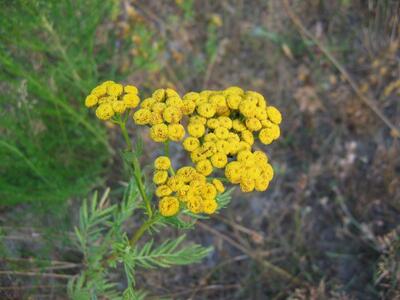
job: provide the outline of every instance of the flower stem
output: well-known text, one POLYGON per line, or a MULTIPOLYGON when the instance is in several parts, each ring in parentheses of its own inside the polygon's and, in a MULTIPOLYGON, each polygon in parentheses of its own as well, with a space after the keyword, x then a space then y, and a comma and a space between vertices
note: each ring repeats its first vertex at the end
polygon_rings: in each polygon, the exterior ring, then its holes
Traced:
POLYGON ((132 165, 134 174, 134 178, 139 189, 139 191, 144 202, 146 207, 147 214, 149 219, 151 218, 153 214, 150 201, 146 193, 145 188, 143 181, 143 176, 139 160, 135 152, 133 152, 133 147, 126 128, 126 120, 122 120, 120 117, 115 123, 119 124, 122 132, 122 134, 126 143, 127 150, 128 152, 132 152, 132 165))
POLYGON ((126 143, 127 149, 127 151, 131 152, 133 148, 132 145, 132 143, 127 132, 126 125, 126 123, 122 121, 118 122, 118 123, 120 126, 122 133, 123 136, 126 143))
MULTIPOLYGON (((165 143, 164 141, 164 155, 171 159, 169 153, 170 155, 169 146, 169 141, 168 139, 165 143)), ((173 175, 175 175, 175 171, 172 166, 172 163, 169 169, 170 173, 173 175)))
POLYGON ((139 189, 139 191, 144 202, 146 207, 146 209, 149 219, 151 218, 153 214, 151 206, 150 200, 147 195, 145 189, 142 179, 143 177, 140 165, 140 163, 136 155, 135 156, 134 154, 132 164, 133 162, 134 176, 139 189))
POLYGON ((154 215, 142 224, 132 237, 129 242, 130 244, 130 246, 134 246, 137 242, 143 235, 158 219, 159 215, 154 215))

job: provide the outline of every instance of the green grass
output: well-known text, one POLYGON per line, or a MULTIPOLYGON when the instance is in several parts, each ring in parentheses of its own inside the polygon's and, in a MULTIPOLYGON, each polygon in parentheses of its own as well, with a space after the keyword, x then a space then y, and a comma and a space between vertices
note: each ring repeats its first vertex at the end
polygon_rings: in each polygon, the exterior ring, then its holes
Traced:
MULTIPOLYGON (((61 1, 41 1, 19 0, 11 2, 0 1, 0 95, 0 204, 13 204, 23 202, 54 201, 62 201, 72 196, 84 195, 99 182, 99 174, 103 169, 110 152, 103 124, 93 118, 83 104, 84 97, 99 82, 107 79, 122 80, 125 74, 118 73, 118 64, 122 55, 121 51, 129 50, 130 41, 117 41, 117 34, 111 29, 102 25, 119 14, 119 4, 115 1, 91 0, 61 1)), ((135 57, 133 67, 140 68, 152 67, 157 52, 153 51, 149 59, 135 57)), ((141 32, 144 40, 149 32, 141 32)))

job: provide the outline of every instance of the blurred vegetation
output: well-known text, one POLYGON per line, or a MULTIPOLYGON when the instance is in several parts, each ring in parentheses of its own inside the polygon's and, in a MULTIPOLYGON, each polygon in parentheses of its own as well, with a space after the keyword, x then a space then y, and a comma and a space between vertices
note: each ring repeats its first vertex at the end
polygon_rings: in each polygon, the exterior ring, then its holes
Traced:
POLYGON ((2 82, 0 86, 0 105, 1 109, 0 124, 1 131, 0 150, 0 194, 1 204, 11 204, 20 202, 61 201, 73 196, 84 195, 99 182, 99 175, 103 169, 110 151, 103 126, 97 122, 92 122, 82 103, 84 96, 100 81, 112 78, 118 80, 122 78, 133 69, 156 69, 158 47, 151 48, 150 41, 151 33, 142 23, 134 27, 134 33, 140 41, 140 45, 135 45, 136 54, 131 65, 126 66, 126 61, 121 61, 133 47, 133 39, 121 37, 109 24, 118 20, 120 7, 117 1, 84 0, 72 1, 33 1, 19 0, 8 3, 2 2, 0 12, 0 78, 2 82))

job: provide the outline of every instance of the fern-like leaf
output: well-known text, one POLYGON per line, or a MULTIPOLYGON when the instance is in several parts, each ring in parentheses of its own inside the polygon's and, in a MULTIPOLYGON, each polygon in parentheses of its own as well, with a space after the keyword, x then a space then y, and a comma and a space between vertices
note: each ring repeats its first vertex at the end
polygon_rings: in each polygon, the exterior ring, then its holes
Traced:
POLYGON ((192 244, 181 248, 179 247, 185 239, 185 235, 183 235, 174 240, 167 240, 157 247, 153 247, 153 240, 147 242, 140 250, 137 246, 133 250, 133 255, 135 263, 140 266, 146 268, 153 268, 160 267, 165 268, 176 265, 186 265, 199 262, 212 251, 212 247, 206 248, 196 244, 192 244))

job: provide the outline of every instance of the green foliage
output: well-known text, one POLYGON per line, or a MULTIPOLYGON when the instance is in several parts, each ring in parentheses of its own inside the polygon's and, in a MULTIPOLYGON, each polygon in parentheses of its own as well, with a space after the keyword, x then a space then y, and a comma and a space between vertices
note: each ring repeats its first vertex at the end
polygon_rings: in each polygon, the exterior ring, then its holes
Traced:
POLYGON ((0 13, 0 78, 3 83, 0 89, 0 127, 2 128, 0 144, 0 178, 0 196, 4 205, 24 201, 61 200, 73 195, 84 193, 94 184, 106 158, 107 143, 104 131, 99 124, 91 123, 84 108, 81 104, 86 93, 99 80, 98 71, 101 65, 101 61, 107 57, 107 51, 95 50, 96 42, 95 33, 102 19, 106 18, 111 3, 97 0, 85 1, 28 1, 18 0, 2 6, 0 13))
MULTIPOLYGON (((124 229, 124 223, 133 216, 136 210, 142 208, 139 198, 139 191, 136 180, 132 179, 128 185, 120 204, 108 205, 108 189, 99 200, 96 192, 90 201, 83 201, 79 215, 79 226, 75 228, 78 249, 82 252, 84 261, 86 266, 79 276, 73 278, 68 285, 68 294, 73 299, 95 299, 100 296, 112 299, 144 299, 146 293, 135 288, 135 274, 139 268, 149 269, 158 268, 164 268, 195 263, 199 261, 209 254, 212 248, 207 248, 194 244, 184 245, 185 235, 172 239, 168 239, 156 246, 153 238, 142 245, 133 242, 127 236, 124 229), (126 287, 122 293, 118 290, 116 282, 112 282, 110 274, 114 273, 119 264, 122 264, 126 280, 126 287)), ((170 218, 162 217, 156 213, 151 219, 143 223, 146 232, 156 231, 173 223, 172 218, 177 222, 178 217, 170 218)))
POLYGON ((206 53, 209 60, 211 60, 217 55, 218 45, 218 33, 217 26, 213 23, 208 24, 207 33, 206 49, 206 53))
POLYGON ((158 267, 167 268, 176 265, 185 265, 199 262, 203 258, 208 255, 212 248, 204 248, 198 245, 190 245, 177 251, 177 249, 186 237, 183 235, 174 240, 167 240, 157 247, 153 247, 153 240, 148 242, 140 248, 135 247, 132 254, 137 265, 146 268, 154 268, 158 267))
MULTIPOLYGON (((119 5, 117 1, 85 0, 70 1, 42 0, 18 0, 2 5, 0 12, 0 112, 0 192, 1 204, 11 204, 28 201, 35 203, 42 201, 61 201, 73 196, 84 195, 101 182, 98 176, 106 161, 108 152, 113 152, 108 146, 104 126, 98 122, 91 122, 87 109, 82 105, 85 95, 101 81, 112 78, 118 80, 125 74, 118 74, 120 64, 127 58, 132 48, 132 39, 120 40, 113 26, 104 26, 114 20, 119 13, 119 5)), ((150 70, 155 69, 161 42, 153 43, 153 33, 141 23, 134 27, 134 33, 141 37, 140 52, 132 59, 135 70, 143 68, 150 70)))
POLYGON ((230 188, 230 189, 219 195, 218 195, 216 199, 218 204, 218 210, 220 210, 228 206, 231 200, 231 195, 234 190, 234 188, 230 188))
POLYGON ((194 1, 192 0, 182 0, 184 1, 180 1, 178 4, 183 11, 185 21, 189 22, 193 20, 194 16, 194 1))
POLYGON ((133 36, 136 37, 137 42, 133 42, 133 47, 134 51, 138 54, 133 57, 133 65, 136 69, 140 68, 144 68, 152 71, 156 71, 160 69, 159 54, 164 45, 162 41, 157 39, 154 33, 144 24, 137 24, 133 30, 133 36))

